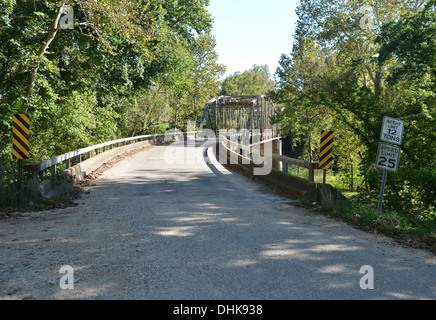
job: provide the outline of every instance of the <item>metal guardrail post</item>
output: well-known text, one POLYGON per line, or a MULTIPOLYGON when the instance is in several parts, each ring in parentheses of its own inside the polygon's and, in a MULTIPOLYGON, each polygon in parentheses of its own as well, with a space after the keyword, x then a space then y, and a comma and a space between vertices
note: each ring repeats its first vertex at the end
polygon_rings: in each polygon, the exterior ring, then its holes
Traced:
POLYGON ((314 180, 314 170, 315 169, 311 168, 309 170, 309 180, 313 182, 314 180))
MULTIPOLYGON (((272 153, 282 155, 282 151, 281 140, 277 139, 279 140, 273 140, 272 143, 272 153)), ((272 167, 278 170, 282 171, 282 162, 278 159, 273 159, 272 162, 272 167)))
POLYGON ((36 185, 40 184, 39 183, 39 172, 34 172, 32 173, 33 177, 33 181, 35 184, 36 185))
POLYGON ((282 162, 282 164, 283 172, 288 173, 288 163, 286 162, 282 162))
MULTIPOLYGON (((248 146, 235 142, 223 136, 222 137, 222 144, 226 149, 228 153, 236 143, 238 149, 240 148, 250 153, 250 159, 252 159, 254 155, 259 155, 272 158, 274 161, 278 161, 282 163, 284 167, 288 168, 289 164, 297 166, 297 176, 299 176, 300 166, 309 170, 309 176, 307 180, 314 182, 315 170, 319 168, 319 164, 317 163, 309 162, 297 159, 291 158, 272 152, 264 152, 262 145, 267 141, 263 141, 259 143, 251 144, 248 146), (259 146, 259 149, 253 148, 253 146, 259 146)), ((287 168, 285 172, 287 173, 287 168)))

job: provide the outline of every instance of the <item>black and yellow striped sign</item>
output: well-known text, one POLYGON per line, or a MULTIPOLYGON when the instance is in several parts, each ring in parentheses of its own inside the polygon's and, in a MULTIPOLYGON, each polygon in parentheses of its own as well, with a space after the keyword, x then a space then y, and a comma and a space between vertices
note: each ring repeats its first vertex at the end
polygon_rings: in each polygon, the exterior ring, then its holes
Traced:
POLYGON ((321 132, 321 138, 319 166, 320 169, 328 169, 332 166, 333 160, 333 149, 332 151, 333 143, 333 131, 327 131, 327 130, 321 132))
POLYGON ((29 117, 25 114, 15 114, 13 117, 13 148, 12 152, 14 157, 17 159, 29 159, 29 126, 30 122, 29 117))

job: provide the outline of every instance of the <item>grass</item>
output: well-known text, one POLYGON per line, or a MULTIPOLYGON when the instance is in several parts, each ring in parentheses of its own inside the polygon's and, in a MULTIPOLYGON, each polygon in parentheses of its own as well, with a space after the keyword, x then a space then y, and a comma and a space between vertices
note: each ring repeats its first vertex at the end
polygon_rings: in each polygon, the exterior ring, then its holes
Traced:
MULTIPOLYGON (((326 179, 326 183, 331 185, 337 189, 343 191, 348 191, 355 190, 364 184, 363 178, 359 175, 357 170, 355 170, 352 178, 350 172, 351 171, 344 171, 334 172, 331 170, 327 170, 326 179)), ((298 170, 296 166, 288 166, 288 173, 309 180, 309 170, 305 168, 300 167, 298 170)), ((314 170, 314 181, 318 183, 323 183, 323 170, 314 170)))

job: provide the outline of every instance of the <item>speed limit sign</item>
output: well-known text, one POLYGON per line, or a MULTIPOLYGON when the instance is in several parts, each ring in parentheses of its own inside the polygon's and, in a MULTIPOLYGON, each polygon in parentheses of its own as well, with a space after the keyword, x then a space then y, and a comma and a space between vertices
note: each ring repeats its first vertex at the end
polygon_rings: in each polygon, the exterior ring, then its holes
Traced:
POLYGON ((380 141, 378 148, 376 163, 376 167, 380 169, 389 171, 393 172, 397 172, 398 170, 400 154, 401 148, 400 147, 381 142, 380 141))

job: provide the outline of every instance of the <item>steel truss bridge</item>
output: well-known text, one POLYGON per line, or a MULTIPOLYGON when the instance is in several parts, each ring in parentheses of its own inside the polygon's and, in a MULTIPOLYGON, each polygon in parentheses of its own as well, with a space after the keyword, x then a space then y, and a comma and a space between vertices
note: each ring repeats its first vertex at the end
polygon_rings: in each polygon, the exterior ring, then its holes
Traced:
POLYGON ((241 95, 239 96, 220 96, 206 102, 200 126, 198 131, 182 132, 170 131, 164 134, 158 134, 139 136, 110 141, 66 153, 33 165, 24 165, 24 171, 32 172, 35 184, 51 190, 52 181, 48 179, 40 183, 40 179, 46 169, 51 170, 51 176, 56 178, 57 166, 63 164, 63 172, 73 177, 74 182, 78 182, 110 158, 122 153, 146 147, 150 144, 160 144, 164 141, 175 141, 175 136, 180 135, 184 140, 193 139, 215 136, 220 158, 223 153, 228 160, 230 164, 236 164, 252 174, 259 165, 257 160, 263 158, 264 167, 270 167, 269 173, 262 174, 263 179, 297 198, 313 201, 317 196, 317 185, 314 181, 314 171, 320 168, 318 164, 286 157, 281 154, 280 127, 273 120, 277 110, 272 101, 263 95, 241 95), (309 170, 309 180, 287 174, 288 165, 295 166, 305 168, 309 170))
POLYGON ((271 139, 280 139, 280 127, 271 121, 276 114, 276 109, 273 102, 263 95, 240 95, 238 96, 220 96, 212 99, 206 103, 199 129, 201 131, 205 128, 213 130, 218 137, 220 130, 234 130, 239 131, 247 129, 251 137, 255 133, 260 135, 260 141, 271 139))

